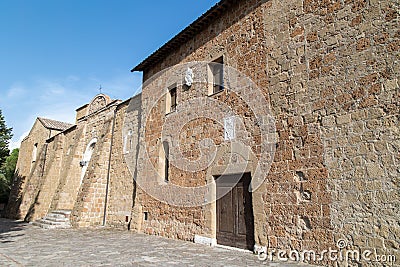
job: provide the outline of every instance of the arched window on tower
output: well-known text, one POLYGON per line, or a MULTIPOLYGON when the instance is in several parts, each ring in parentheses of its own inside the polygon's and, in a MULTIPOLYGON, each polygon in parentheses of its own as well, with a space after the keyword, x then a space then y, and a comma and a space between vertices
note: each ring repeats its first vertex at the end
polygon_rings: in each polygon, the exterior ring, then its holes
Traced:
POLYGON ((88 166, 89 164, 97 142, 97 138, 95 138, 91 140, 87 146, 81 162, 80 163, 80 164, 82 168, 81 172, 81 176, 80 183, 82 183, 84 177, 88 166))

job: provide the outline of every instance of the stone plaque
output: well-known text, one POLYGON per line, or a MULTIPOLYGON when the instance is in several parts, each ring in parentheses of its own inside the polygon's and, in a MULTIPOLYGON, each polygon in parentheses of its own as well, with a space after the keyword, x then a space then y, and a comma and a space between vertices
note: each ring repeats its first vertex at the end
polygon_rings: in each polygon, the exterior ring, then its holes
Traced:
POLYGON ((235 117, 226 117, 228 118, 224 118, 224 139, 227 141, 235 139, 235 117))

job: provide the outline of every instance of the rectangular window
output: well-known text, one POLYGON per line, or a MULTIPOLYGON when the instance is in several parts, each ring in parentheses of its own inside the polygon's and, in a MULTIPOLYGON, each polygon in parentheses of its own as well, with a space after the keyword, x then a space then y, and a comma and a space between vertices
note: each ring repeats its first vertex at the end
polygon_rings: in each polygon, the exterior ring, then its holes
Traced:
POLYGON ((34 144, 32 155, 32 162, 35 162, 37 157, 37 153, 38 143, 34 144))
POLYGON ((177 103, 177 86, 176 84, 168 88, 168 92, 166 95, 166 114, 176 111, 177 103))
POLYGON ((219 92, 223 90, 224 90, 224 65, 223 58, 222 56, 212 62, 208 65, 209 69, 208 71, 209 75, 209 95, 211 95, 219 92))
POLYGON ((31 162, 30 169, 32 172, 32 169, 36 161, 37 155, 38 143, 35 143, 32 151, 32 157, 31 162))
POLYGON ((163 142, 163 147, 165 159, 164 164, 165 162, 164 171, 164 180, 165 182, 169 182, 169 150, 169 146, 168 142, 163 142))
POLYGON ((177 88, 175 87, 169 90, 171 98, 171 104, 170 111, 172 112, 176 110, 177 100, 177 88))

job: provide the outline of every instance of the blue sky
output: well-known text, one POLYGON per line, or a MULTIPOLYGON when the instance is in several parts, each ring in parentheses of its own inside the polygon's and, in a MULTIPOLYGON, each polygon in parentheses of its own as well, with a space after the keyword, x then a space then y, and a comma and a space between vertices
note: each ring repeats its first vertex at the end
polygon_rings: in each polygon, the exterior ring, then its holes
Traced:
POLYGON ((99 86, 102 85, 102 91, 115 99, 126 99, 134 95, 141 83, 141 73, 131 73, 130 69, 140 62, 183 29, 203 13, 215 4, 218 0, 185 1, 181 0, 156 0, 150 1, 120 0, 1 0, 0 5, 0 105, 8 127, 13 127, 14 136, 9 147, 15 148, 32 127, 35 117, 44 117, 74 123, 76 108, 90 101, 99 91, 99 86))

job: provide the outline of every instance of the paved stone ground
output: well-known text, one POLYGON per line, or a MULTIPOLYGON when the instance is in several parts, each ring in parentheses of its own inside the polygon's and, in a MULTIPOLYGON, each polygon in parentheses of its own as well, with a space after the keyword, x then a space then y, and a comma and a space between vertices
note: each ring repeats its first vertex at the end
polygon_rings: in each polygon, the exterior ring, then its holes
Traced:
POLYGON ((134 266, 266 266, 306 266, 302 264, 296 264, 263 262, 250 252, 234 251, 221 248, 213 248, 188 242, 132 233, 127 231, 120 231, 108 229, 77 229, 47 230, 22 222, 0 219, 0 266, 134 266))

